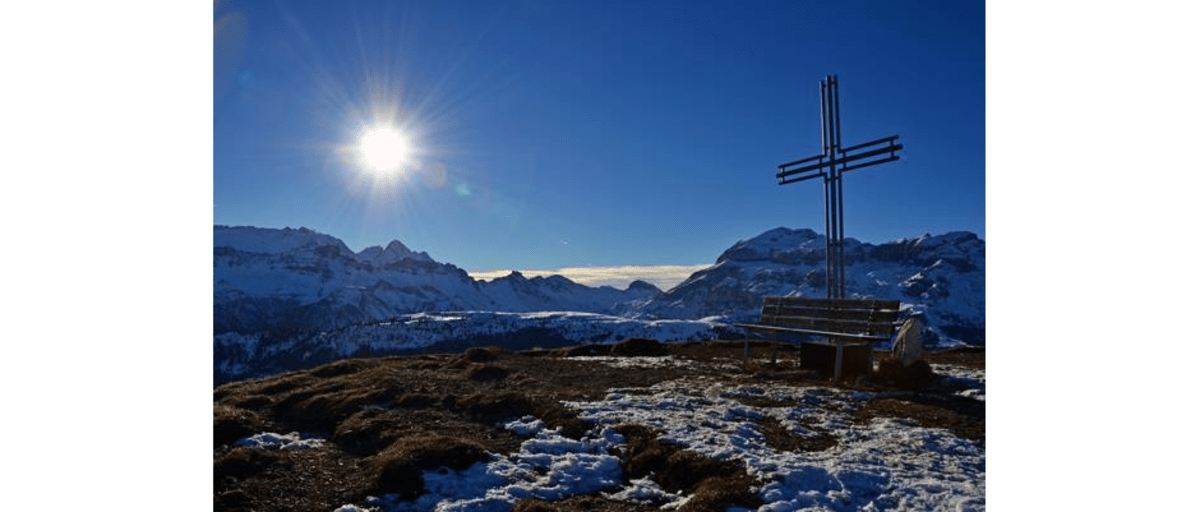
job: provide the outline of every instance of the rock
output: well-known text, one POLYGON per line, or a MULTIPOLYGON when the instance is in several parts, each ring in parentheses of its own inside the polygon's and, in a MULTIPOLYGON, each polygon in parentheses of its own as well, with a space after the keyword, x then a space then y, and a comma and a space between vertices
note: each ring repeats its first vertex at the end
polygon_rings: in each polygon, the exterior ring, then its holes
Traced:
POLYGON ((920 317, 915 316, 907 319, 900 328, 892 349, 892 356, 901 361, 904 367, 908 367, 922 358, 924 352, 923 345, 923 322, 920 317))

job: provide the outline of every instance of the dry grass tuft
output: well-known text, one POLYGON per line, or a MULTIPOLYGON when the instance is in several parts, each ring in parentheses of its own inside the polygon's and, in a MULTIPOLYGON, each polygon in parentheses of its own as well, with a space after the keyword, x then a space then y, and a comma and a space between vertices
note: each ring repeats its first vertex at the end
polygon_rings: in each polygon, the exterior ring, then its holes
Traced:
POLYGON ((407 393, 399 397, 396 401, 395 406, 400 408, 411 409, 423 409, 437 406, 443 402, 442 398, 431 394, 430 393, 407 393))
POLYGON ((335 362, 318 367, 310 372, 314 376, 321 378, 339 377, 360 372, 368 368, 378 366, 371 361, 364 359, 349 359, 335 362))
POLYGON ((262 431, 265 423, 258 414, 248 410, 214 403, 214 435, 214 447, 233 443, 240 439, 250 436, 262 431))
POLYGON ((527 499, 518 502, 513 508, 513 512, 557 512, 557 509, 549 503, 541 500, 533 499, 527 499))
POLYGON ((515 420, 527 415, 533 415, 540 407, 526 395, 513 392, 495 393, 479 392, 467 396, 455 401, 455 405, 467 419, 486 424, 493 424, 515 420))
POLYGON ((472 440, 440 435, 427 435, 401 438, 373 458, 370 469, 375 473, 376 492, 398 494, 404 499, 414 499, 424 492, 423 471, 445 468, 450 470, 459 471, 466 469, 475 463, 490 460, 490 456, 485 448, 472 440))
POLYGON ((509 371, 501 367, 490 365, 485 365, 473 364, 467 371, 467 378, 474 382, 493 382, 505 380, 509 375, 509 371))
POLYGON ((332 440, 348 452, 362 456, 373 455, 392 443, 404 434, 403 425, 396 421, 395 415, 386 410, 376 409, 368 409, 357 412, 338 424, 333 434, 332 440))
POLYGON ((399 376, 391 374, 386 368, 370 368, 376 366, 349 360, 319 368, 313 372, 324 372, 330 367, 336 368, 328 371, 339 376, 307 381, 307 385, 292 388, 280 394, 278 400, 271 404, 271 409, 276 419, 292 430, 327 433, 333 432, 338 424, 353 414, 365 408, 384 406, 393 403, 404 390, 404 384, 399 376), (358 371, 347 371, 356 367, 358 371))
POLYGON ((368 389, 355 391, 340 390, 318 394, 311 396, 307 393, 299 393, 288 396, 275 406, 276 416, 296 430, 329 433, 333 432, 338 424, 367 405, 377 405, 395 397, 395 390, 387 389, 368 389))
POLYGON ((680 508, 680 512, 694 512, 723 511, 735 506, 751 509, 756 509, 764 503, 754 490, 760 485, 759 481, 746 473, 739 467, 737 471, 724 475, 707 477, 696 486, 695 494, 680 508))

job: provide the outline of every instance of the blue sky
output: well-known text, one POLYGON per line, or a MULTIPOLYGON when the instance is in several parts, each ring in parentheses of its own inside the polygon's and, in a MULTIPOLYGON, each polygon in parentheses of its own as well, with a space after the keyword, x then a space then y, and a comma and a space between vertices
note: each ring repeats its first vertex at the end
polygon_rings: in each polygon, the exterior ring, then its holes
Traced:
POLYGON ((225 2, 214 6, 213 129, 213 222, 217 224, 309 228, 338 237, 355 251, 396 240, 467 270, 710 264, 726 247, 777 226, 823 230, 822 188, 817 180, 782 186, 775 181, 776 165, 820 152, 818 83, 827 74, 839 75, 844 146, 896 133, 905 147, 902 160, 845 175, 846 236, 874 243, 957 229, 985 234, 985 4, 975 1, 521 2, 225 2), (413 150, 403 171, 381 179, 367 172, 353 153, 363 128, 382 122, 401 127, 413 150))

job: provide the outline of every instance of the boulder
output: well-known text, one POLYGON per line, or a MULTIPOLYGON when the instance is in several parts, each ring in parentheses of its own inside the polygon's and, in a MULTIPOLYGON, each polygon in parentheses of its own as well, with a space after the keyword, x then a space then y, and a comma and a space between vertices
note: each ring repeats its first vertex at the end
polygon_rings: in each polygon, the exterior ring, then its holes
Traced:
POLYGON ((891 352, 893 357, 902 362, 904 367, 908 367, 922 358, 924 353, 922 332, 925 324, 918 315, 906 319, 900 328, 891 352))

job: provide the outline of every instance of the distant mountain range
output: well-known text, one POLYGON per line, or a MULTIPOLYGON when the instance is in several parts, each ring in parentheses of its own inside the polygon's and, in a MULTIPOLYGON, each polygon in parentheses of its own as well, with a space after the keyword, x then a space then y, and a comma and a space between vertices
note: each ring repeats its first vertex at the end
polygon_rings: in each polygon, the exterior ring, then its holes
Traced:
MULTIPOLYGON (((651 337, 666 341, 742 335, 731 324, 755 319, 764 295, 825 296, 824 237, 808 229, 777 228, 733 245, 712 264, 666 292, 640 280, 621 290, 608 286, 588 287, 559 276, 526 278, 517 272, 491 281, 477 281, 455 265, 439 262, 396 241, 354 253, 339 239, 307 229, 214 226, 214 379, 219 382, 319 364, 339 357, 452 349, 478 344, 500 344, 519 348, 616 341, 630 337, 651 337)), ((900 299, 907 313, 924 315, 928 344, 984 344, 984 242, 970 232, 952 232, 873 245, 846 239, 848 295, 900 299)))

